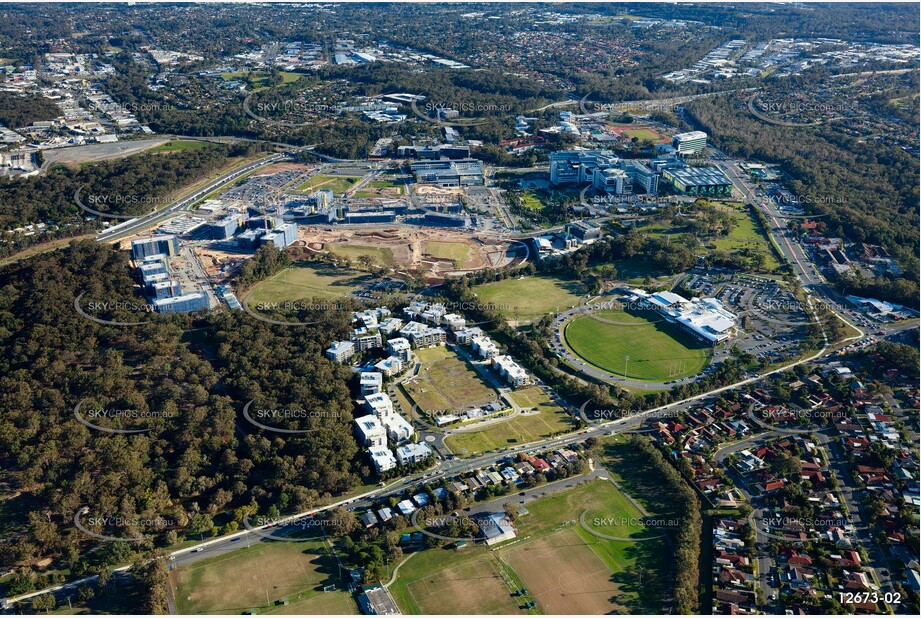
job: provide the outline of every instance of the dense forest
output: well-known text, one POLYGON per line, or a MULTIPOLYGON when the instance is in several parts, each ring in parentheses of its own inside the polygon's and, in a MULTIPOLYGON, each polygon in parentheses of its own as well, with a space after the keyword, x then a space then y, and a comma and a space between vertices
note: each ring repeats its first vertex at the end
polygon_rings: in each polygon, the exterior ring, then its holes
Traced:
MULTIPOLYGON (((262 145, 227 146, 214 144, 200 149, 179 150, 168 153, 149 153, 74 167, 54 166, 46 174, 20 179, 0 179, 0 229, 7 230, 32 223, 71 224, 67 230, 60 230, 58 236, 74 235, 86 230, 87 217, 94 217, 79 207, 75 195, 79 191, 79 201, 89 208, 101 212, 130 216, 143 214, 166 205, 171 193, 221 169, 234 157, 253 155, 263 149, 262 145)), ((0 254, 9 255, 33 243, 51 238, 39 235, 29 237, 7 233, 0 254)))
POLYGON ((143 302, 135 295, 126 254, 86 241, 0 269, 0 479, 9 497, 2 512, 2 525, 10 531, 0 552, 2 567, 22 569, 15 585, 19 591, 37 583, 29 568, 48 558, 52 569, 68 567, 75 576, 130 561, 137 552, 174 544, 190 534, 197 537, 235 530, 245 512, 296 512, 358 485, 362 472, 351 432, 352 404, 346 383, 350 372, 322 357, 328 339, 347 334, 348 312, 321 307, 306 319, 317 323, 296 332, 259 322, 240 312, 220 312, 201 317, 143 315, 148 323, 131 327, 104 326, 84 318, 73 309, 78 296, 84 310, 109 320, 138 321, 133 308, 143 302), (240 411, 249 400, 262 409, 304 409, 312 412, 308 418, 279 419, 274 425, 313 432, 287 435, 258 429, 245 421, 240 411), (85 524, 95 532, 122 538, 144 535, 143 542, 98 543, 74 527, 74 514, 84 506, 90 508, 85 524), (79 421, 74 409, 79 403, 83 419, 95 410, 94 423, 109 429, 142 430, 128 435, 94 429, 79 421), (90 517, 125 517, 125 526, 90 525, 90 517))
POLYGON ((12 129, 28 126, 37 121, 45 121, 54 119, 62 114, 61 110, 52 100, 36 95, 21 96, 6 92, 0 92, 0 124, 12 129))
POLYGON ((843 237, 855 242, 864 242, 882 245, 896 258, 907 274, 897 283, 875 282, 876 290, 887 291, 887 298, 911 305, 917 305, 918 289, 918 255, 919 182, 918 159, 904 151, 879 142, 858 139, 836 132, 833 125, 815 128, 782 126, 763 122, 750 114, 729 96, 695 100, 687 106, 689 113, 700 127, 711 135, 714 143, 731 153, 779 164, 784 172, 792 178, 788 188, 800 197, 809 213, 823 215, 828 235, 843 237))

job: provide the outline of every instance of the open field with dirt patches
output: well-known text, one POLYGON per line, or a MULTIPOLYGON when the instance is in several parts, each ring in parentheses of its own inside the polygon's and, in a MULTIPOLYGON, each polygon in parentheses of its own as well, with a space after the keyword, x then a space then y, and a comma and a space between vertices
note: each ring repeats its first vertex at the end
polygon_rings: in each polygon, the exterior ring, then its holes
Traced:
POLYGON ((309 226, 300 226, 298 231, 300 244, 305 245, 307 250, 313 253, 328 252, 355 260, 361 255, 370 255, 377 264, 393 268, 397 271, 418 272, 432 279, 442 278, 447 275, 486 268, 504 266, 516 258, 509 250, 509 243, 491 238, 470 237, 467 233, 454 230, 423 229, 406 227, 364 226, 360 229, 343 226, 332 228, 321 228, 309 226))
POLYGON ((357 608, 349 593, 343 590, 343 583, 338 579, 335 559, 328 551, 322 539, 309 539, 302 542, 279 542, 259 543, 243 550, 180 568, 169 573, 179 614, 200 613, 239 614, 251 609, 257 609, 259 613, 342 614, 357 614, 357 608), (337 586, 337 591, 325 592, 321 588, 332 583, 337 586), (287 607, 279 602, 288 598, 287 607))

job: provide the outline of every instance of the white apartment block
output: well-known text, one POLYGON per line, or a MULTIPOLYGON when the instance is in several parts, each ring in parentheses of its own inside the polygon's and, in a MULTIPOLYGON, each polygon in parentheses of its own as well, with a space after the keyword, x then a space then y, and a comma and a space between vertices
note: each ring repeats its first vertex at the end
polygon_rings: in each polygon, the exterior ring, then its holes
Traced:
POLYGON ((343 363, 351 359, 354 355, 356 351, 355 346, 351 341, 334 341, 330 347, 326 351, 326 357, 338 363, 343 363))
POLYGON ((429 457, 432 453, 431 449, 423 443, 415 443, 405 445, 398 448, 396 452, 397 461, 402 465, 420 462, 429 457))
POLYGON ((362 396, 364 397, 381 392, 383 384, 383 374, 379 372, 365 372, 360 375, 360 391, 362 396))
POLYGON ((371 448, 369 452, 372 462, 378 474, 394 469, 397 465, 397 461, 394 456, 391 450, 385 447, 371 448))
POLYGON ((509 384, 514 387, 518 387, 529 383, 530 379, 526 371, 519 365, 508 355, 495 356, 492 360, 493 365, 502 377, 504 377, 509 384))
POLYGON ((365 397, 365 407, 370 414, 374 414, 376 417, 381 418, 394 412, 392 401, 386 393, 380 392, 365 397))
POLYGON ((442 324, 448 327, 452 332, 456 332, 464 328, 466 323, 463 317, 457 314, 445 314, 441 320, 442 324))
POLYGON ((410 341, 404 337, 400 337, 389 340, 387 345, 389 353, 408 363, 412 357, 412 347, 410 341))
POLYGON ((472 338, 471 343, 473 350, 483 359, 493 358, 498 355, 500 351, 498 345, 486 335, 483 335, 472 338))
POLYGON ((387 441, 387 434, 385 428, 377 417, 372 415, 365 415, 354 420, 356 428, 356 436, 360 445, 364 447, 371 448, 386 447, 387 441))
POLYGON ((443 329, 436 327, 431 327, 425 324, 419 322, 411 321, 404 326, 400 331, 400 335, 411 341, 416 348, 425 347, 429 347, 442 344, 446 341, 446 333, 443 329))
POLYGON ((364 328, 353 331, 351 339, 352 343, 356 346, 358 352, 362 352, 366 350, 382 347, 382 340, 380 332, 367 332, 364 328))

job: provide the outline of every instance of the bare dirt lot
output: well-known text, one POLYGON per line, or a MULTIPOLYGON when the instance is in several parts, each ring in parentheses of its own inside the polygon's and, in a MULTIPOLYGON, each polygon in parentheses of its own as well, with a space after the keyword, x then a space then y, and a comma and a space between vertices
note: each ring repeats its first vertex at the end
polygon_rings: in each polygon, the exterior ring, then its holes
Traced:
POLYGON ((512 548, 503 557, 519 576, 537 601, 540 608, 547 614, 603 615, 616 608, 611 599, 619 594, 619 585, 611 581, 612 573, 602 560, 579 537, 574 530, 567 529, 512 548))
POLYGON ((299 227, 299 238, 311 252, 327 251, 352 258, 363 252, 380 259, 383 265, 394 267, 398 271, 420 272, 432 279, 439 279, 449 275, 505 265, 515 257, 509 253, 509 243, 489 238, 472 237, 467 233, 459 231, 415 228, 398 228, 382 226, 359 229, 303 227, 299 227))
POLYGON ((73 165, 129 156, 157 146, 167 142, 168 138, 154 138, 152 139, 131 140, 112 143, 94 144, 54 149, 50 149, 43 151, 46 163, 45 168, 53 164, 73 165))

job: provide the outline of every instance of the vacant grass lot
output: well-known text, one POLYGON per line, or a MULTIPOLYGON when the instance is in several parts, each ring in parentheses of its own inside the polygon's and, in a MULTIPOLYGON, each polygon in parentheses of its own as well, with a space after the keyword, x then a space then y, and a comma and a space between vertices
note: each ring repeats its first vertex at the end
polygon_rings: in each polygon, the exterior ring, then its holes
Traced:
POLYGON ((303 193, 310 193, 319 189, 332 190, 335 196, 342 195, 362 178, 354 176, 343 176, 319 174, 314 176, 307 181, 298 186, 296 190, 303 193))
POLYGON ((440 346, 416 351, 422 365, 418 376, 403 385, 405 392, 424 414, 436 411, 463 410, 495 401, 498 394, 483 381, 472 365, 463 360, 447 347, 440 346))
POLYGON ((153 153, 162 152, 173 152, 193 150, 201 150, 213 146, 213 144, 203 141, 189 140, 177 140, 175 141, 170 141, 148 150, 147 152, 153 153))
POLYGON ((355 193, 355 197, 368 197, 383 196, 392 197, 402 195, 404 184, 402 180, 376 180, 366 185, 361 189, 355 193))
MULTIPOLYGON (((519 537, 530 536, 532 540, 499 550, 500 557, 508 563, 536 599, 543 613, 598 614, 614 613, 653 614, 661 612, 661 600, 668 581, 670 556, 664 539, 658 538, 634 542, 603 539, 588 533, 577 523, 580 514, 588 508, 587 522, 596 517, 621 518, 638 518, 642 515, 613 484, 605 480, 594 480, 570 490, 559 492, 528 505, 528 514, 518 519, 519 537)), ((648 537, 648 532, 640 528, 633 531, 648 537)), ((605 528, 605 534, 620 536, 605 528)))
POLYGON ((613 310, 577 317, 565 326, 564 335, 566 343, 575 354, 593 365, 612 373, 639 380, 661 381, 694 375, 708 364, 711 352, 709 347, 697 342, 694 338, 664 321, 652 312, 627 312, 613 310))
POLYGON ((780 266, 770 246, 769 241, 759 230, 756 223, 749 213, 737 208, 725 207, 731 209, 733 218, 736 224, 729 235, 705 241, 707 246, 717 251, 732 253, 747 249, 761 253, 765 256, 764 267, 771 272, 780 266))
POLYGON ((492 451, 520 443, 526 443, 545 437, 575 429, 577 424, 566 411, 550 399, 548 395, 538 387, 531 387, 512 393, 511 397, 523 409, 537 408, 540 412, 536 414, 523 414, 509 420, 489 424, 481 430, 454 434, 446 438, 445 443, 455 453, 461 455, 471 455, 488 451, 492 451))
POLYGON ((255 286, 249 299, 251 303, 264 302, 268 303, 316 298, 327 300, 344 296, 358 288, 370 276, 358 271, 350 271, 322 264, 309 262, 297 262, 292 266, 255 286))
POLYGON ((580 304, 582 296, 588 292, 581 282, 552 277, 526 277, 520 279, 512 278, 497 282, 484 284, 476 287, 475 290, 481 302, 495 305, 509 319, 524 321, 536 320, 549 313, 561 311, 580 304))
POLYGON ((348 244, 329 244, 325 246, 328 251, 340 257, 350 259, 355 263, 360 256, 369 256, 376 264, 384 266, 393 266, 395 262, 393 251, 385 247, 377 247, 350 243, 348 244))
POLYGON ((338 569, 334 558, 327 550, 322 539, 311 539, 300 542, 262 542, 236 552, 180 568, 170 573, 178 610, 181 614, 204 613, 239 614, 254 607, 259 613, 356 614, 357 606, 338 577, 338 569), (323 592, 322 587, 335 583, 337 591, 323 592), (280 600, 288 598, 289 606, 278 605, 280 600))
POLYGON ((426 241, 424 252, 439 259, 452 260, 457 266, 470 260, 470 248, 467 244, 459 242, 426 241))

